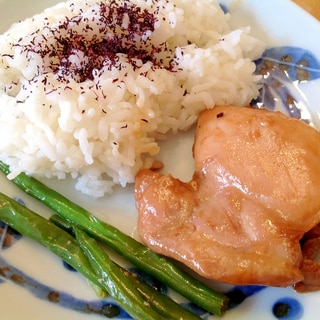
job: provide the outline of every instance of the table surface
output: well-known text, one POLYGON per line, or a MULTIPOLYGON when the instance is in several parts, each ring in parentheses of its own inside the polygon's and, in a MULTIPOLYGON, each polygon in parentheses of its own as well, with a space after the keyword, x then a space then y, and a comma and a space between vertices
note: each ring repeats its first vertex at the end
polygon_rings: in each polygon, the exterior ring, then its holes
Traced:
POLYGON ((320 0, 291 0, 300 6, 319 20, 320 20, 320 0))

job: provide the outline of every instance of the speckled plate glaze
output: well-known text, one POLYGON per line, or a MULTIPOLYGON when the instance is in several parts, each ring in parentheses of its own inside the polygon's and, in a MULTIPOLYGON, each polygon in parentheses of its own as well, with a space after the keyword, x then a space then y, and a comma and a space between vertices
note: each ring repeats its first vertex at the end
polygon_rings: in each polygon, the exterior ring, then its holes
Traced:
MULTIPOLYGON (((260 97, 251 103, 257 108, 264 107, 281 111, 306 122, 320 129, 320 43, 317 38, 320 33, 320 23, 290 1, 265 0, 261 1, 251 0, 221 0, 224 9, 232 14, 231 25, 238 26, 251 25, 253 34, 266 42, 268 48, 261 59, 257 61, 257 72, 263 75, 264 82, 260 97)), ((18 234, 0 223, 0 296, 0 319, 11 320, 21 319, 28 320, 42 319, 47 320, 78 320, 101 319, 112 315, 117 319, 126 319, 131 318, 111 300, 99 300, 95 295, 84 278, 72 270, 38 244, 18 234)), ((257 286, 224 287, 232 302, 223 320, 236 319, 291 319, 318 319, 320 312, 320 293, 297 294, 290 288, 270 288, 257 286)), ((78 193, 74 190, 72 181, 53 181, 43 181, 63 193, 69 198, 130 235, 136 236, 135 226, 137 217, 134 203, 132 186, 125 189, 117 189, 114 195, 94 201, 78 193)), ((184 180, 191 178, 193 164, 191 150, 193 139, 193 131, 170 138, 163 145, 159 159, 165 162, 165 170, 184 180)), ((49 6, 56 4, 59 0, 0 0, 0 32, 4 32, 12 23, 36 13, 49 6)), ((21 201, 35 211, 44 214, 51 214, 46 208, 22 193, 1 175, 0 180, 0 191, 21 201)), ((205 319, 215 319, 186 301, 182 301, 205 319)), ((160 283, 155 284, 166 290, 160 283)))

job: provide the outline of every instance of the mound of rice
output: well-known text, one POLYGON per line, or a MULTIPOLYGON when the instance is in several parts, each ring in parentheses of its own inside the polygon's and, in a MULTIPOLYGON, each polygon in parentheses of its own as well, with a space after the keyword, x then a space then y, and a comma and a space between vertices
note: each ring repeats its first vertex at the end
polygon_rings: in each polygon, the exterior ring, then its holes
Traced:
POLYGON ((56 5, 33 17, 13 25, 0 39, 0 157, 12 170, 11 179, 22 171, 36 176, 65 178, 69 176, 77 180, 76 188, 87 194, 98 197, 111 193, 115 184, 123 186, 134 181, 138 169, 152 166, 152 158, 160 151, 156 140, 170 133, 186 130, 196 122, 199 112, 215 105, 244 105, 258 95, 258 79, 254 74, 255 66, 252 60, 258 58, 264 49, 262 43, 249 35, 250 28, 231 30, 228 24, 230 16, 222 11, 217 2, 209 0, 101 0, 73 0, 56 5))

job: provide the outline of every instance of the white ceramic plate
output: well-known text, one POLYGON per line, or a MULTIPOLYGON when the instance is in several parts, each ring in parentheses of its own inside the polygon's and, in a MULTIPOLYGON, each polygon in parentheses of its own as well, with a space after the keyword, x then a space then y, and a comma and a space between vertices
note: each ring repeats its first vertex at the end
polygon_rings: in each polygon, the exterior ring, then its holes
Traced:
MULTIPOLYGON (((103 316, 92 313, 88 313, 72 310, 76 307, 89 306, 93 308, 99 306, 99 301, 82 276, 65 268, 60 260, 36 243, 26 238, 22 238, 9 248, 0 252, 0 274, 5 265, 10 266, 14 276, 10 279, 0 278, 0 318, 6 320, 24 319, 29 320, 41 319, 46 320, 76 320, 102 319, 103 316), (50 298, 60 296, 59 302, 50 298)), ((232 15, 231 23, 235 26, 252 25, 252 34, 267 42, 268 47, 293 46, 297 49, 284 48, 284 53, 292 54, 294 59, 293 63, 297 63, 299 55, 311 60, 311 67, 308 71, 310 76, 304 79, 309 81, 289 81, 286 77, 284 86, 294 98, 295 103, 287 108, 288 113, 302 109, 300 116, 320 129, 320 92, 317 88, 320 84, 319 76, 320 44, 317 37, 320 33, 320 23, 290 1, 267 0, 261 1, 251 0, 235 1, 221 1, 232 15)), ((246 287, 238 287, 235 296, 245 298, 242 302, 227 312, 223 319, 227 320, 232 319, 317 319, 320 312, 320 293, 298 295, 290 288, 286 289, 246 287)), ((44 181, 49 185, 63 193, 74 201, 130 235, 135 236, 136 214, 133 197, 133 188, 117 189, 113 196, 94 201, 76 192, 71 181, 44 181)), ((159 159, 165 162, 165 171, 187 181, 192 175, 192 158, 191 154, 192 132, 169 139, 163 146, 159 159)), ((56 4, 58 0, 0 0, 0 32, 4 32, 12 23, 38 12, 46 7, 56 4)), ((9 195, 22 198, 28 207, 42 213, 48 211, 45 207, 26 196, 1 175, 0 180, 0 191, 9 195)), ((276 108, 283 107, 280 102, 282 93, 273 93, 272 98, 276 108)))

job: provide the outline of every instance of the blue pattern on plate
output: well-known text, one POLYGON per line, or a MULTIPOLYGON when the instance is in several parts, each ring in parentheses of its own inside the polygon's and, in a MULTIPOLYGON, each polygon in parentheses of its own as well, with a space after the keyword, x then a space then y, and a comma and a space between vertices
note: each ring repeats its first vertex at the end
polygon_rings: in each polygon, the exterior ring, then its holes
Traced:
POLYGON ((98 299, 89 301, 87 300, 79 299, 67 293, 59 291, 51 287, 44 284, 29 276, 22 271, 9 264, 0 255, 0 273, 3 278, 13 281, 16 284, 22 287, 30 292, 39 299, 48 301, 62 307, 85 313, 100 314, 106 317, 119 317, 122 319, 131 319, 131 317, 111 299, 98 299))
POLYGON ((272 310, 274 315, 277 319, 293 320, 297 320, 302 318, 303 316, 303 308, 300 302, 297 300, 293 298, 289 297, 284 297, 275 302, 275 303, 272 310))
POLYGON ((6 224, 0 220, 0 249, 4 250, 11 247, 15 242, 19 240, 22 236, 21 234, 17 232, 6 224))
POLYGON ((256 73, 262 76, 262 86, 259 97, 256 100, 252 101, 252 105, 259 108, 266 108, 272 110, 278 110, 294 118, 300 119, 310 124, 314 123, 308 110, 309 108, 308 103, 298 85, 300 83, 318 79, 320 78, 320 63, 312 53, 302 48, 284 46, 268 48, 264 53, 261 58, 256 61, 256 73))
POLYGON ((265 51, 262 56, 257 62, 258 69, 268 72, 278 70, 286 76, 289 80, 302 82, 316 79, 320 78, 320 64, 317 58, 310 52, 302 48, 289 46, 279 46, 277 47, 273 47, 266 50, 265 51))
POLYGON ((237 306, 242 303, 245 299, 261 291, 267 287, 265 286, 261 286, 252 285, 248 286, 236 286, 226 293, 230 300, 229 306, 229 310, 237 306))
POLYGON ((64 268, 68 270, 68 271, 77 272, 77 270, 75 269, 70 265, 64 261, 63 260, 63 264, 64 268))
POLYGON ((132 267, 128 269, 131 273, 135 274, 137 277, 145 282, 149 285, 156 289, 158 291, 163 294, 168 294, 168 288, 160 281, 151 276, 146 273, 135 267, 132 267))
POLYGON ((227 6, 226 6, 222 4, 220 4, 220 6, 222 10, 224 13, 228 13, 228 9, 227 6))

